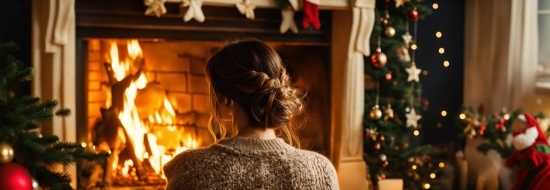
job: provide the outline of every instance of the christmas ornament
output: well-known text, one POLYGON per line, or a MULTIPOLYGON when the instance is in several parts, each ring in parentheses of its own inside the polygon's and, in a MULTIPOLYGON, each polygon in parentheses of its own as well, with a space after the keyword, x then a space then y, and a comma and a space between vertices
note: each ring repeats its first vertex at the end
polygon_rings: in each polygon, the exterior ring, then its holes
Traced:
POLYGON ((0 165, 0 189, 5 190, 33 190, 32 183, 32 178, 29 172, 22 166, 16 163, 9 163, 0 165))
POLYGON ((382 111, 380 110, 378 105, 374 105, 369 114, 370 118, 374 120, 377 120, 381 118, 382 116, 382 111))
POLYGON ((408 12, 408 18, 411 20, 417 20, 418 18, 418 12, 416 10, 416 8, 408 12))
POLYGON ((410 43, 412 39, 412 37, 409 32, 410 31, 405 31, 407 32, 403 35, 402 36, 405 46, 406 47, 408 48, 410 43))
POLYGON ((391 71, 387 71, 389 72, 385 75, 385 78, 388 82, 389 81, 392 79, 392 72, 391 71))
POLYGON ((384 67, 387 62, 387 58, 385 54, 382 52, 380 48, 378 48, 375 53, 372 54, 370 58, 371 58, 371 62, 373 66, 377 68, 381 68, 384 67))
POLYGON ((252 0, 243 0, 242 2, 236 3, 236 6, 240 13, 246 16, 246 18, 253 20, 254 20, 254 13, 255 5, 253 5, 250 1, 252 0))
POLYGON ((165 1, 166 0, 144 0, 144 5, 149 7, 145 10, 145 15, 154 15, 157 17, 159 17, 167 12, 167 11, 164 5, 165 1))
POLYGON ((378 150, 380 149, 380 144, 378 143, 377 142, 374 146, 375 149, 378 150))
POLYGON ((35 180, 37 179, 32 178, 32 186, 33 190, 38 190, 39 188, 39 183, 35 180))
POLYGON ((365 129, 366 133, 365 135, 368 139, 369 137, 374 141, 376 141, 376 139, 378 135, 377 129, 376 128, 372 128, 372 127, 368 129, 365 129))
POLYGON ((411 112, 407 114, 406 115, 407 121, 407 125, 406 123, 407 127, 413 126, 411 127, 417 128, 418 124, 418 120, 420 120, 422 118, 421 115, 417 115, 415 111, 415 109, 411 109, 411 112))
POLYGON ((281 34, 285 33, 290 29, 294 34, 298 33, 298 29, 296 24, 294 20, 294 17, 295 11, 291 6, 287 6, 281 10, 282 20, 280 28, 280 32, 281 34))
POLYGON ((407 2, 411 0, 397 0, 395 1, 396 3, 396 8, 397 8, 404 5, 406 1, 407 2))
POLYGON ((303 11, 303 15, 302 26, 305 30, 311 26, 316 30, 320 30, 321 25, 319 17, 319 6, 320 0, 304 0, 303 11))
POLYGON ((410 68, 407 68, 405 69, 408 74, 408 78, 407 81, 414 81, 419 82, 419 74, 421 73, 421 69, 417 69, 417 68, 414 62, 413 62, 410 68))
POLYGON ((380 142, 381 140, 382 142, 386 139, 385 138, 384 136, 380 136, 379 140, 380 138, 380 142))
POLYGON ((380 154, 380 156, 379 156, 381 161, 386 161, 387 160, 387 156, 384 154, 380 154))
POLYGON ((382 162, 382 167, 385 168, 387 167, 389 163, 387 161, 383 161, 385 162, 382 162))
POLYGON ((13 147, 9 144, 4 142, 0 142, 0 164, 4 164, 9 163, 13 160, 14 156, 14 152, 13 147))
POLYGON ((393 27, 390 26, 386 27, 386 28, 384 33, 386 37, 390 37, 390 38, 394 36, 396 32, 396 31, 393 27))
POLYGON ((482 135, 483 135, 486 129, 486 127, 484 126, 480 126, 479 129, 479 134, 482 135))
POLYGON ((382 26, 386 26, 388 24, 388 20, 386 19, 381 19, 381 24, 382 26))
POLYGON ((187 22, 191 20, 192 19, 194 19, 199 22, 204 22, 205 18, 205 17, 202 10, 202 0, 184 0, 181 5, 181 7, 189 7, 183 18, 184 21, 187 22))
POLYGON ((400 46, 402 47, 397 48, 396 53, 400 61, 407 62, 411 61, 411 60, 408 49, 406 46, 400 46))
POLYGON ((394 112, 392 108, 391 109, 391 104, 388 104, 388 105, 384 112, 384 120, 392 119, 394 116, 394 112))

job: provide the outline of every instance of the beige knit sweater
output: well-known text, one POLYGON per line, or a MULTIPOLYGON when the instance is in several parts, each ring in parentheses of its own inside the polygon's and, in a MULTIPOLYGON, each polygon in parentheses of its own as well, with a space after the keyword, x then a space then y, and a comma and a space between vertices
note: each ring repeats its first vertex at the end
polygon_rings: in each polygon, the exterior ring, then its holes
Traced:
POLYGON ((282 189, 301 189, 330 190, 339 188, 335 169, 327 158, 315 152, 297 149, 287 144, 281 139, 264 140, 239 137, 224 140, 207 148, 186 151, 178 155, 164 166, 164 173, 168 181, 167 190, 194 189, 282 189))

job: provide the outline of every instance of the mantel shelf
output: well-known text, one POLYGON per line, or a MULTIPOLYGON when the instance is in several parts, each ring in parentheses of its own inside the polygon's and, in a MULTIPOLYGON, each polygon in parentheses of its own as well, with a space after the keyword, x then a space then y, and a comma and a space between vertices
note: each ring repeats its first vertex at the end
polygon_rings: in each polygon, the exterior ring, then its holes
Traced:
MULTIPOLYGON (((329 10, 348 9, 350 6, 349 0, 320 0, 320 3, 319 8, 323 10, 329 10)), ((236 3, 241 2, 243 1, 241 0, 203 0, 203 5, 214 6, 235 6, 236 3)), ((255 5, 259 8, 279 8, 277 4, 277 0, 251 0, 251 3, 255 5)), ((181 0, 166 0, 167 3, 180 3, 183 1, 181 0)), ((299 4, 301 5, 302 4, 302 0, 298 0, 299 4)))

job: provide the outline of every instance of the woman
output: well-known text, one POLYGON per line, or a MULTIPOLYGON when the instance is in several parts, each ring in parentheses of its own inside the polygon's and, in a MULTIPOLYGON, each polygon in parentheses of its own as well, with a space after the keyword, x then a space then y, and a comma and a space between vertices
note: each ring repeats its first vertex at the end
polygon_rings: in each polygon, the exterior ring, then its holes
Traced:
POLYGON ((294 88, 290 86, 290 80, 279 56, 272 48, 257 40, 245 40, 230 44, 214 55, 207 64, 206 73, 210 86, 211 106, 214 118, 220 126, 221 141, 207 148, 186 151, 178 155, 164 167, 164 173, 168 181, 167 190, 182 189, 338 189, 338 184, 335 169, 327 158, 317 153, 295 148, 291 145, 299 147, 299 143, 293 131, 296 119, 304 110, 301 99, 294 88), (224 139, 226 130, 223 124, 227 122, 232 122, 231 138, 224 139))

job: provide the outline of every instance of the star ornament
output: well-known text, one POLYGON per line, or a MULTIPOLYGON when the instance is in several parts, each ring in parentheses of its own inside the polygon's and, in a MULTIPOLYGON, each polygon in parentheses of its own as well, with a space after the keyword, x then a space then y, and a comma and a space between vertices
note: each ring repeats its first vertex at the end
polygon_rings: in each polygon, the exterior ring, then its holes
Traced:
POLYGON ((422 118, 421 115, 417 115, 414 108, 413 108, 410 113, 406 114, 407 122, 406 120, 407 126, 408 127, 413 126, 411 127, 417 128, 418 124, 418 120, 420 120, 422 118))
POLYGON ((192 19, 194 19, 199 22, 204 22, 205 18, 205 17, 202 10, 202 0, 183 0, 181 7, 189 7, 183 18, 184 21, 187 22, 191 20, 192 19))
POLYGON ((410 68, 407 68, 405 69, 408 74, 408 78, 407 81, 414 81, 419 82, 419 74, 421 73, 421 69, 418 69, 415 64, 414 62, 413 62, 410 68))
POLYGON ((396 4, 396 8, 403 6, 405 3, 406 2, 411 1, 409 0, 395 0, 396 4))
POLYGON ((409 47, 410 42, 412 41, 412 37, 408 31, 403 35, 402 36, 403 40, 407 48, 408 47, 409 47))
POLYGON ((240 13, 246 15, 246 18, 253 20, 254 18, 254 13, 255 5, 254 5, 249 1, 251 0, 245 0, 242 2, 240 2, 236 4, 236 6, 240 13))
POLYGON ((144 5, 148 6, 148 7, 145 12, 145 15, 154 15, 157 17, 159 17, 167 12, 167 11, 164 5, 165 1, 166 0, 144 0, 144 5))

